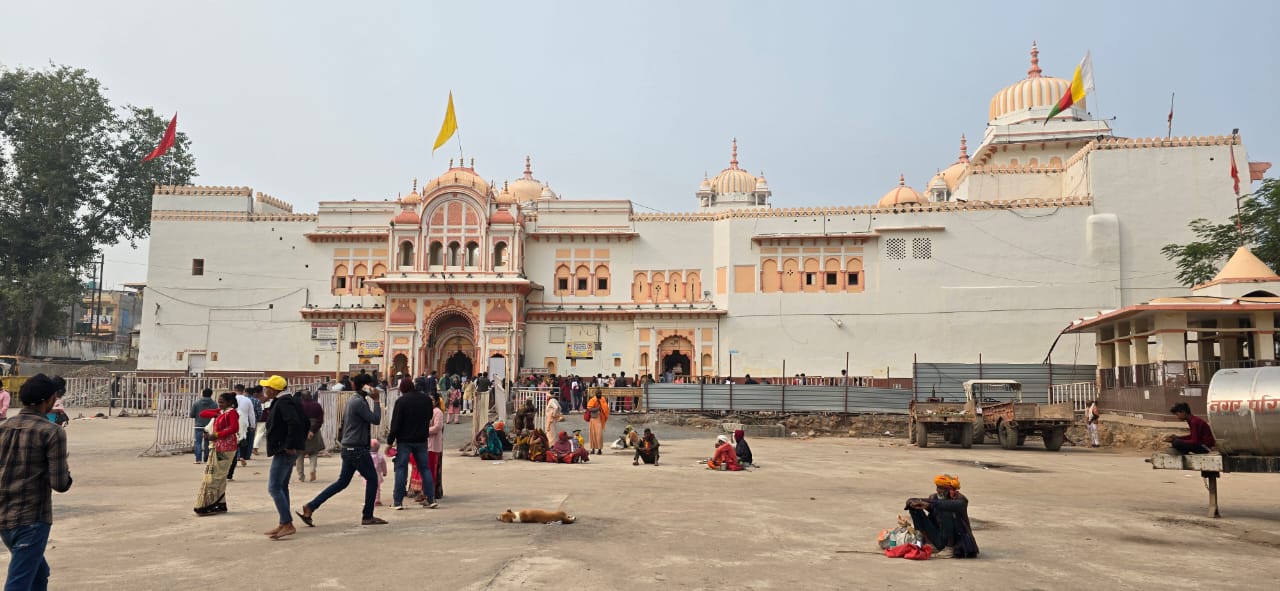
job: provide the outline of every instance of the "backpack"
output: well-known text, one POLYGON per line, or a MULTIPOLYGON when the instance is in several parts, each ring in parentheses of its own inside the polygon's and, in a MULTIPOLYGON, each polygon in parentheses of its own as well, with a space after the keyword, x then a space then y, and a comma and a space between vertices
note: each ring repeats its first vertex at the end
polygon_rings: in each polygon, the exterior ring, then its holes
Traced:
POLYGON ((255 417, 255 422, 260 422, 264 420, 264 411, 262 403, 255 396, 250 396, 249 398, 254 409, 255 417))

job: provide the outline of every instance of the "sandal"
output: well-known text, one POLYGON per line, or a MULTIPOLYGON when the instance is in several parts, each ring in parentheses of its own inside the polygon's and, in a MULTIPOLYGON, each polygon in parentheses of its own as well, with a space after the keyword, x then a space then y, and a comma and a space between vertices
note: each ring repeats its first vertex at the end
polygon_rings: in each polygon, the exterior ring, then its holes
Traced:
POLYGON ((309 527, 314 527, 312 515, 310 508, 304 505, 303 510, 294 513, 309 527))
POLYGON ((371 517, 373 518, 363 519, 361 525, 375 525, 388 524, 387 521, 377 517, 371 517))

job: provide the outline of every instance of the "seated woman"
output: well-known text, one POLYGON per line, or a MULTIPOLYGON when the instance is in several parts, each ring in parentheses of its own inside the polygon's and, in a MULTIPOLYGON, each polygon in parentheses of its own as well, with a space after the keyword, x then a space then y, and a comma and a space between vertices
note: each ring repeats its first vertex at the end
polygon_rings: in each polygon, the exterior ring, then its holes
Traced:
POLYGON ((487 424, 484 430, 485 438, 485 443, 478 451, 477 456, 484 460, 499 460, 503 459, 503 448, 501 439, 493 424, 487 424))
POLYGON ((712 458, 707 461, 707 468, 711 470, 734 471, 740 471, 744 468, 739 464, 735 449, 726 436, 722 435, 717 437, 715 453, 712 458))
POLYGON ((977 557, 979 550, 974 537, 967 512, 967 498, 958 491, 960 484, 957 477, 945 474, 935 477, 936 493, 926 499, 912 498, 907 500, 906 507, 910 514, 915 529, 924 535, 927 541, 938 551, 934 556, 940 558, 968 558, 977 557))
POLYGON ((540 429, 535 429, 529 439, 528 460, 536 462, 542 462, 546 460, 546 455, 548 451, 549 445, 545 432, 540 429))
POLYGON ((589 455, 586 449, 582 447, 574 445, 573 441, 565 431, 561 431, 558 436, 558 440, 546 454, 546 462, 551 463, 572 463, 589 462, 589 455))
POLYGON ((535 427, 535 419, 537 412, 532 401, 527 399, 522 407, 516 412, 515 419, 515 432, 520 433, 526 431, 532 431, 535 427))
POLYGON ((734 431, 734 438, 736 442, 735 451, 739 463, 744 467, 754 467, 752 451, 745 439, 745 433, 743 429, 739 429, 734 431))
POLYGON ((494 424, 494 429, 499 438, 503 451, 513 451, 513 443, 511 439, 505 431, 505 422, 499 421, 494 424))
POLYGON ((633 459, 633 465, 639 465, 641 460, 646 464, 659 465, 659 443, 656 437, 649 428, 645 428, 643 436, 636 445, 635 457, 633 459))

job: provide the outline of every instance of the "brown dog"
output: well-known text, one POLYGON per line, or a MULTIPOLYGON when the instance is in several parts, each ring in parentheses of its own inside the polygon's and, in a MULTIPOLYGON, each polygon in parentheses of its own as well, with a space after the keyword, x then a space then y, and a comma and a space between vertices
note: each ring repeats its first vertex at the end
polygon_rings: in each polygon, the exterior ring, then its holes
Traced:
POLYGON ((575 522, 575 517, 563 511, 549 511, 534 509, 528 509, 517 511, 513 511, 509 509, 499 515, 497 519, 505 523, 538 523, 543 524, 558 523, 571 524, 575 522))

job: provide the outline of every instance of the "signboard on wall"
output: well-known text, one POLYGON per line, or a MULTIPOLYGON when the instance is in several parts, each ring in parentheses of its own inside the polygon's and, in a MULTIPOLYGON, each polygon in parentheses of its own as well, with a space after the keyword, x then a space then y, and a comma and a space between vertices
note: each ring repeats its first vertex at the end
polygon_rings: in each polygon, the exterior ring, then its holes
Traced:
POLYGON ((360 340, 358 346, 358 357, 379 357, 383 356, 383 341, 379 340, 360 340))
POLYGON ((315 351, 323 351, 330 352, 337 351, 337 340, 327 340, 317 339, 313 341, 315 351))
POLYGON ((353 375, 357 374, 362 370, 363 370, 370 374, 380 371, 380 364, 349 364, 349 373, 353 375))
POLYGON ((592 359, 595 348, 595 341, 572 341, 566 343, 566 358, 575 359, 592 359))
POLYGON ((343 327, 342 322, 311 322, 311 339, 319 341, 327 341, 331 340, 336 341, 342 339, 343 327))

